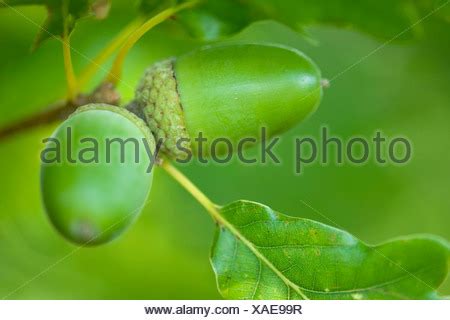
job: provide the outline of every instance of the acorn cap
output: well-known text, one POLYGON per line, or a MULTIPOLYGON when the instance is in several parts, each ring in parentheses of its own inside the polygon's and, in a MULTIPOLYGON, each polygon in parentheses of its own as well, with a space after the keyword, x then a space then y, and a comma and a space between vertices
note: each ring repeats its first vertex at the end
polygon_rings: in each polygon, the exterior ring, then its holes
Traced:
MULTIPOLYGON (((178 139, 183 138, 189 139, 185 124, 183 110, 177 90, 177 82, 174 74, 173 59, 169 59, 156 63, 145 71, 144 75, 140 81, 137 88, 134 102, 141 111, 145 119, 157 142, 162 140, 161 151, 173 157, 181 156, 179 149, 176 145, 178 139)), ((186 142, 182 144, 185 148, 190 149, 190 143, 186 142)))

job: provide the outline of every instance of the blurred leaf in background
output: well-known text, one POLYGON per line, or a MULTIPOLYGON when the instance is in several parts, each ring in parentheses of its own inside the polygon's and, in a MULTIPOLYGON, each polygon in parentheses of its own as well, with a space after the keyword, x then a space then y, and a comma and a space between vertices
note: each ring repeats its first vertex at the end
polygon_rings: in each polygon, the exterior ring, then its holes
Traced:
MULTIPOLYGON (((331 25, 348 28, 364 32, 384 40, 397 36, 399 41, 423 37, 426 31, 424 25, 416 22, 426 17, 436 21, 450 22, 450 11, 446 8, 447 0, 423 0, 419 1, 411 0, 367 0, 363 1, 341 0, 318 0, 314 1, 302 0, 245 0, 215 0, 213 1, 203 1, 197 8, 180 14, 177 19, 182 27, 192 36, 204 40, 214 40, 223 38, 241 30, 253 22, 268 19, 272 19, 287 25, 297 31, 301 31, 306 27, 317 25, 331 25)), ((163 1, 141 0, 140 10, 146 15, 158 8, 167 7, 182 1, 170 0, 163 1)))
MULTIPOLYGON (((109 0, 0 0, 0 7, 9 7, 27 5, 38 5, 45 6, 47 10, 47 16, 44 22, 40 28, 34 42, 33 48, 39 47, 43 41, 56 36, 62 37, 65 34, 70 34, 75 27, 77 21, 82 18, 90 16, 94 16, 100 19, 106 18, 110 5, 109 0)), ((20 11, 14 10, 18 13, 20 11)))
MULTIPOLYGON (((415 27, 425 30, 422 36, 413 41, 391 43, 335 79, 325 93, 322 104, 313 116, 283 136, 277 150, 283 165, 243 165, 236 162, 224 166, 193 164, 181 168, 211 199, 221 204, 244 198, 261 202, 287 214, 327 222, 311 206, 366 243, 378 243, 397 236, 414 233, 432 233, 450 240, 450 200, 448 196, 450 176, 450 147, 448 123, 450 116, 448 82, 450 71, 450 30, 447 11, 439 10, 415 27), (319 139, 321 125, 327 125, 333 134, 347 139, 355 135, 372 136, 375 130, 381 130, 388 136, 405 135, 414 143, 413 161, 403 166, 381 166, 371 162, 363 166, 310 164, 299 177, 294 174, 293 141, 295 137, 309 135, 319 139)), ((50 225, 41 206, 39 187, 39 153, 43 145, 40 141, 51 134, 54 125, 23 133, 0 143, 0 295, 13 299, 219 299, 213 272, 208 259, 215 226, 196 202, 162 171, 156 170, 150 201, 136 224, 121 238, 107 246, 95 248, 77 248, 66 242, 50 225)), ((283 22, 261 21, 251 24, 226 41, 263 41, 283 43, 305 51, 320 67, 325 78, 333 78, 383 44, 377 38, 395 36, 414 22, 406 17, 397 20, 399 10, 390 2, 381 10, 371 10, 384 2, 365 1, 348 3, 348 10, 332 10, 328 5, 322 10, 301 8, 302 1, 292 1, 294 8, 284 13, 283 22), (314 46, 285 22, 298 13, 299 21, 311 21, 307 31, 320 44, 314 46), (343 21, 362 21, 364 28, 353 22, 351 31, 334 25, 333 12, 348 15, 343 21)), ((55 41, 47 41, 33 54, 29 54, 29 47, 40 28, 10 9, 1 9, 0 17, 0 126, 34 113, 60 97, 66 91, 60 45, 55 41)), ((179 32, 170 33, 180 23, 171 21, 146 35, 132 51, 126 62, 123 82, 119 87, 125 102, 133 96, 133 89, 145 68, 160 59, 182 54, 203 44, 179 32)), ((129 1, 115 0, 107 20, 81 19, 72 35, 72 47, 91 59, 130 21, 136 17, 137 7, 130 6, 129 1)), ((281 8, 289 1, 255 1, 256 19, 281 16, 281 8), (276 14, 257 16, 273 5, 276 14)), ((17 7, 20 12, 39 25, 47 15, 43 6, 17 7)), ((394 3, 417 3, 418 19, 437 6, 434 1, 407 1, 394 3)), ((78 74, 88 63, 85 58, 73 52, 74 65, 78 74)), ((439 293, 450 294, 450 284, 449 280, 439 293)), ((233 33, 254 19, 245 19, 238 29, 229 29, 233 33)), ((107 69, 107 64, 95 80, 101 79, 107 69)), ((309 6, 323 2, 314 0, 309 6)))

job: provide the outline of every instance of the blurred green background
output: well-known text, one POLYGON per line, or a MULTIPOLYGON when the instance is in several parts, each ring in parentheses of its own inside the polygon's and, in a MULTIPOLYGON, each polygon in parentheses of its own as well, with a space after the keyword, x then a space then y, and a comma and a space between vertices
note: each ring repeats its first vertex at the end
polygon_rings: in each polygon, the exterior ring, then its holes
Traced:
MULTIPOLYGON (((282 165, 264 165, 244 166, 236 162, 224 166, 191 164, 180 168, 212 199, 221 205, 241 198, 261 202, 283 213, 330 223, 301 202, 306 202, 340 226, 368 243, 378 243, 397 236, 414 233, 432 233, 450 240, 450 87, 450 29, 448 25, 430 23, 427 27, 429 32, 418 40, 390 43, 337 78, 326 91, 321 106, 313 116, 284 135, 277 151, 283 160, 282 165), (298 136, 310 135, 318 137, 322 125, 328 125, 332 134, 347 138, 356 134, 371 138, 376 130, 382 130, 387 136, 404 135, 413 142, 413 159, 405 166, 379 166, 372 161, 362 166, 330 164, 322 167, 319 163, 306 167, 302 176, 294 175, 293 139, 298 136)), ((162 171, 157 168, 149 203, 135 225, 122 237, 110 244, 95 248, 77 248, 60 237, 48 222, 41 205, 39 189, 39 153, 43 146, 41 140, 50 135, 55 126, 48 126, 20 134, 0 143, 0 296, 15 299, 220 299, 216 289, 214 275, 209 263, 209 252, 215 227, 207 214, 181 187, 162 171)), ((30 47, 38 28, 45 16, 45 9, 37 7, 19 7, 20 11, 28 20, 13 10, 0 9, 0 127, 39 110, 64 95, 65 89, 61 44, 55 40, 47 41, 34 53, 30 53, 30 47)), ((268 21, 256 23, 235 37, 239 39, 281 42, 298 48, 307 53, 320 67, 325 78, 332 78, 381 45, 382 41, 355 30, 319 25, 308 27, 308 39, 280 24, 268 21)), ((127 60, 121 92, 125 102, 133 95, 133 89, 146 66, 159 59, 183 53, 202 44, 178 32, 170 32, 171 23, 147 34, 132 51, 127 60)), ((82 20, 73 34, 72 45, 82 55, 92 58, 136 13, 127 1, 114 1, 110 17, 104 21, 82 20)), ((86 58, 75 52, 73 56, 76 70, 80 72, 87 63, 86 58)), ((450 281, 446 281, 440 292, 450 295, 450 281)))

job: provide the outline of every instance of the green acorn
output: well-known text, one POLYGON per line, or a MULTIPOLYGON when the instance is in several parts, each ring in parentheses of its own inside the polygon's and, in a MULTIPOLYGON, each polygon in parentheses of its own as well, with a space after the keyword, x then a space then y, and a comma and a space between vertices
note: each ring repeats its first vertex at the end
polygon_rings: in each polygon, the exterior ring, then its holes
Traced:
POLYGON ((46 148, 41 155, 41 189, 44 206, 51 222, 62 235, 73 242, 84 245, 90 245, 108 242, 123 232, 136 218, 145 204, 152 184, 151 159, 148 151, 155 152, 155 143, 152 135, 145 122, 132 113, 123 108, 101 104, 92 104, 80 108, 57 128, 52 137, 47 142, 46 148))
MULTIPOLYGON (((273 135, 286 130, 302 120, 316 109, 322 94, 320 72, 313 62, 299 51, 285 47, 262 44, 234 44, 200 49, 176 59, 170 59, 157 63, 147 70, 136 91, 136 98, 126 109, 103 104, 92 104, 80 108, 56 130, 47 143, 46 150, 58 151, 62 156, 57 163, 48 163, 43 155, 41 170, 41 187, 44 206, 52 223, 65 237, 74 242, 86 245, 105 243, 120 235, 135 219, 144 205, 151 187, 152 173, 148 170, 153 165, 156 146, 153 135, 163 142, 162 151, 173 157, 184 156, 181 146, 195 152, 195 144, 189 142, 201 133, 208 143, 218 138, 226 138, 235 145, 241 138, 258 137, 260 129, 264 126, 273 135), (137 143, 132 150, 122 148, 120 143, 113 148, 107 148, 108 140, 132 141, 137 143), (98 152, 97 157, 85 156, 96 148, 98 152), (66 154, 78 155, 79 159, 74 162, 66 154), (88 140, 92 145, 86 150, 88 140)), ((208 155, 209 147, 202 149, 203 155, 208 155)))
POLYGON ((208 141, 201 153, 208 155, 209 143, 218 138, 226 138, 235 146, 241 138, 258 137, 262 127, 266 128, 271 135, 276 135, 292 127, 316 110, 322 96, 321 77, 318 67, 306 56, 297 50, 281 46, 265 44, 230 44, 203 48, 180 57, 158 62, 147 70, 137 88, 134 103, 144 116, 156 139, 162 139, 163 143, 161 150, 173 157, 183 156, 179 146, 190 149, 196 153, 196 145, 191 141, 201 133, 208 141), (178 139, 185 139, 177 146, 178 139))

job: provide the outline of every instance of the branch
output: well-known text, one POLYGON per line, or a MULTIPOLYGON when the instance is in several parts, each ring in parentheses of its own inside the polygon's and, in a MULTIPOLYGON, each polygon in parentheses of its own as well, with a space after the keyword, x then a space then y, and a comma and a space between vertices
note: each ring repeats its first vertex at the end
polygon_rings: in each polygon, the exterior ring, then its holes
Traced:
POLYGON ((105 82, 100 85, 91 94, 80 94, 72 101, 64 100, 54 103, 47 107, 45 111, 34 115, 28 118, 12 124, 3 128, 0 128, 0 141, 23 131, 32 129, 41 126, 63 120, 65 119, 80 106, 91 103, 102 103, 114 105, 118 105, 120 100, 120 96, 116 90, 115 86, 111 83, 105 82))

